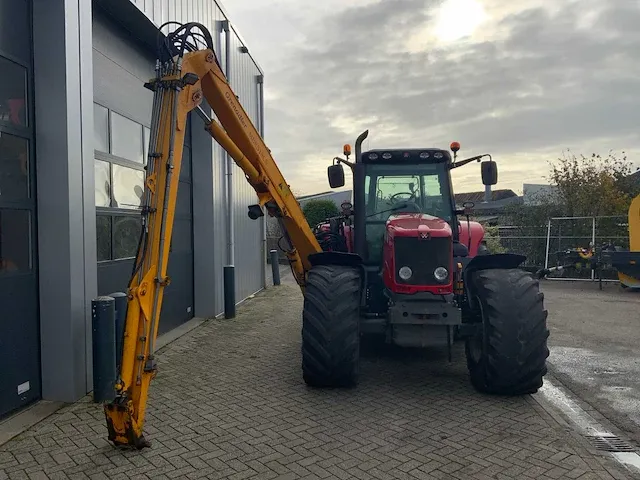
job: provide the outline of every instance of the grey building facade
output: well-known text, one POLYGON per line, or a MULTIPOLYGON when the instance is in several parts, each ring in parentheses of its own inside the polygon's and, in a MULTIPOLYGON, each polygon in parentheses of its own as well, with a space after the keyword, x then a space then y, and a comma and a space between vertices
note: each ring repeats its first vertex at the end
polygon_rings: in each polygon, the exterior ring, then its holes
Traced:
MULTIPOLYGON (((264 75, 220 4, 211 0, 0 0, 0 247, 0 419, 39 399, 68 402, 77 400, 92 390, 91 327, 91 300, 99 295, 126 290, 140 229, 139 207, 151 115, 152 93, 142 86, 154 73, 158 27, 168 21, 203 23, 211 32, 217 54, 241 102, 260 132, 264 132, 262 84, 264 75)), ((168 272, 172 282, 166 289, 159 329, 162 334, 196 317, 209 318, 223 313, 223 266, 235 264, 237 303, 266 286, 266 222, 248 219, 247 206, 256 202, 256 195, 235 163, 228 172, 226 154, 203 129, 201 120, 193 114, 186 137, 168 272), (230 174, 232 187, 226 188, 230 174)))

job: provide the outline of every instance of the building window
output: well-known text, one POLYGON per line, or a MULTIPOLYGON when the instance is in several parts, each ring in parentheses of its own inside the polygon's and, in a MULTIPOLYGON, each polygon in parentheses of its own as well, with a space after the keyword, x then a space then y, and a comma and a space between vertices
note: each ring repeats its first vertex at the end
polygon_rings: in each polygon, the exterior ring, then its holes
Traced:
POLYGON ((142 199, 144 179, 144 172, 140 170, 119 165, 113 164, 112 169, 113 187, 112 206, 122 208, 140 208, 142 199))
POLYGON ((29 171, 29 157, 28 140, 24 138, 5 132, 0 132, 0 200, 13 201, 18 201, 30 198, 29 171))
POLYGON ((97 250, 98 262, 102 262, 121 259, 129 259, 136 256, 141 229, 140 217, 136 215, 111 215, 101 212, 97 214, 96 224, 97 250))
POLYGON ((107 215, 98 214, 96 220, 97 255, 98 262, 107 261, 112 259, 112 246, 111 223, 111 217, 107 215))
POLYGON ((104 107, 94 103, 94 149, 103 152, 110 152, 109 143, 109 129, 108 110, 104 107))
POLYGON ((0 57, 0 72, 2 72, 2 79, 0 82, 0 121, 11 126, 26 127, 28 123, 26 104, 27 78, 27 72, 26 68, 4 57, 0 57))
POLYGON ((30 271, 32 268, 31 248, 32 244, 31 225, 31 212, 28 210, 1 208, 0 211, 0 275, 5 273, 26 272, 30 271))
POLYGON ((144 188, 144 168, 149 138, 149 128, 101 105, 94 103, 95 149, 95 199, 97 211, 97 246, 99 262, 135 258, 140 232, 140 210, 144 188))
POLYGON ((95 203, 96 207, 111 207, 111 177, 110 170, 111 166, 110 163, 95 159, 95 203))
POLYGON ((110 119, 110 127, 111 153, 115 156, 121 157, 144 165, 143 150, 143 126, 133 121, 114 112, 111 112, 110 119))

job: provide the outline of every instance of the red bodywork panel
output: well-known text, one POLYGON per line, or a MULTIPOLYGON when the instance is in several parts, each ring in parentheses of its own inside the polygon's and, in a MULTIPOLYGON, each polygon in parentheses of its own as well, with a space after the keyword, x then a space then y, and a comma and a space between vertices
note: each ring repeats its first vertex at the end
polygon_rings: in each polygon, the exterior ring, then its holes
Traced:
MULTIPOLYGON (((346 237, 346 241, 348 252, 352 253, 354 252, 353 235, 353 227, 349 225, 344 225, 344 236, 346 237)), ((321 225, 320 229, 324 232, 330 232, 330 225, 327 223, 321 225)))
MULTIPOLYGON (((444 237, 451 238, 452 232, 449 224, 440 218, 418 213, 405 213, 390 216, 386 223, 386 231, 383 248, 383 280, 387 288, 393 292, 403 294, 414 294, 420 292, 428 292, 436 294, 447 294, 453 292, 453 279, 452 275, 448 284, 432 285, 412 285, 398 284, 395 279, 394 239, 398 237, 424 237, 426 242, 427 236, 436 237, 444 237)), ((448 266, 449 272, 453 271, 453 257, 448 266)))
MULTIPOLYGON (((435 237, 452 237, 452 231, 450 225, 440 218, 424 214, 412 213, 404 213, 390 216, 386 223, 386 233, 383 248, 383 279, 385 284, 392 292, 404 294, 414 294, 420 292, 428 292, 436 294, 448 294, 453 292, 453 278, 451 274, 449 284, 431 285, 412 285, 398 284, 395 280, 394 241, 395 237, 417 237, 421 235, 435 237)), ((480 223, 472 221, 461 220, 459 230, 459 241, 469 249, 468 257, 475 257, 484 238, 484 229, 480 223)), ((353 226, 345 225, 344 230, 348 252, 354 252, 353 233, 353 226)), ((329 223, 321 225, 321 231, 329 231, 329 223)), ((447 269, 453 273, 453 256, 447 269)))
POLYGON ((466 219, 464 220, 460 220, 459 237, 459 242, 469 248, 469 257, 476 257, 480 245, 484 238, 484 230, 481 224, 477 222, 470 221, 468 225, 466 219), (469 231, 471 234, 471 241, 469 244, 469 231))

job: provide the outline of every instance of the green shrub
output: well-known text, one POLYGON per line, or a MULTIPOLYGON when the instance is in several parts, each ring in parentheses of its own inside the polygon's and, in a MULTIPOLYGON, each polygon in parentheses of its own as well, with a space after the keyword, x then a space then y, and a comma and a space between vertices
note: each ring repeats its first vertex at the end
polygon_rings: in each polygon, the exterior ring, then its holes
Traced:
POLYGON ((306 203, 303 208, 303 213, 309 224, 312 228, 324 221, 327 217, 336 216, 339 214, 339 210, 334 201, 319 199, 317 200, 311 200, 306 203))
POLYGON ((484 231, 485 229, 484 240, 486 241, 486 245, 490 253, 495 254, 503 253, 507 253, 507 249, 502 246, 499 234, 499 230, 497 226, 493 226, 483 225, 484 231))

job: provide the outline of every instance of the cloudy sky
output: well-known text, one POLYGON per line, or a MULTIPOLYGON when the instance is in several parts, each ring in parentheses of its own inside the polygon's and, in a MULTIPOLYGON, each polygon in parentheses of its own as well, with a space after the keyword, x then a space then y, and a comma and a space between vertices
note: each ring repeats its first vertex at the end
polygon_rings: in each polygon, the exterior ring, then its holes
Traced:
MULTIPOLYGON (((364 128, 370 131, 364 148, 446 146, 453 140, 461 141, 463 157, 489 152, 499 164, 499 188, 511 188, 521 194, 522 182, 546 182, 548 163, 569 147, 574 153, 602 153, 625 151, 640 167, 640 72, 640 0, 324 0, 317 2, 298 0, 226 0, 223 5, 265 72, 266 140, 294 191, 305 194, 328 190, 326 167, 348 141, 351 145, 364 128)), ((479 165, 475 163, 454 172, 454 188, 457 192, 482 190, 479 165)))

